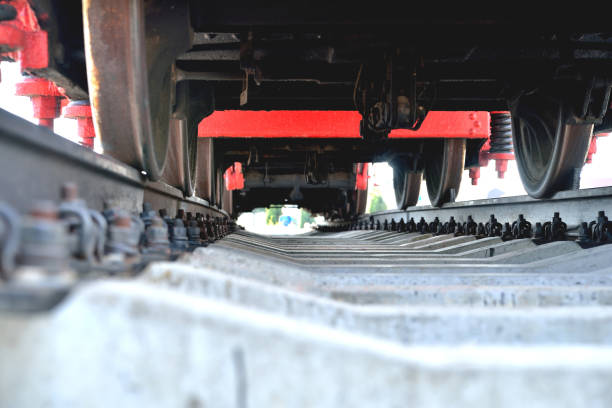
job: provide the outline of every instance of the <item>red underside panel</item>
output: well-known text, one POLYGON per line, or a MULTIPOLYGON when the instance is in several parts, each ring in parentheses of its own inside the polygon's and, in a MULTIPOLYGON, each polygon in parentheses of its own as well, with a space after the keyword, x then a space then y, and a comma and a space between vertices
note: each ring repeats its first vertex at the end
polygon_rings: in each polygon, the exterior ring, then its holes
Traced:
POLYGON ((367 163, 361 163, 358 167, 358 172, 356 176, 356 180, 355 187, 356 190, 367 190, 368 186, 368 170, 369 164, 367 163))
MULTIPOLYGON (((354 111, 230 111, 216 111, 200 123, 198 133, 200 137, 290 138, 360 138, 359 132, 360 114, 354 111)), ((482 111, 435 111, 429 113, 420 129, 416 131, 400 129, 392 131, 389 138, 488 138, 490 133, 489 120, 489 113, 482 111)))
POLYGON ((244 188, 244 176, 242 172, 242 164, 239 162, 235 162, 232 166, 228 167, 224 173, 225 188, 229 191, 240 190, 244 188))

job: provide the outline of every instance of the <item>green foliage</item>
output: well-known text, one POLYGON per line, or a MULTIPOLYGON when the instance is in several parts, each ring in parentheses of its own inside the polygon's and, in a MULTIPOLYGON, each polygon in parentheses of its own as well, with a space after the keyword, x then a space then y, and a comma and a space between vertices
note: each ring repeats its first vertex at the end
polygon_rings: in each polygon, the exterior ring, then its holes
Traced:
POLYGON ((300 228, 303 228, 305 223, 310 223, 312 224, 314 222, 314 218, 309 211, 305 210, 306 209, 301 209, 300 218, 300 228))
POLYGON ((376 212, 380 211, 387 210, 387 206, 382 197, 380 194, 373 194, 371 201, 370 206, 369 212, 376 212))
POLYGON ((277 224, 282 213, 282 208, 280 207, 272 207, 266 209, 266 223, 269 225, 273 225, 277 224))

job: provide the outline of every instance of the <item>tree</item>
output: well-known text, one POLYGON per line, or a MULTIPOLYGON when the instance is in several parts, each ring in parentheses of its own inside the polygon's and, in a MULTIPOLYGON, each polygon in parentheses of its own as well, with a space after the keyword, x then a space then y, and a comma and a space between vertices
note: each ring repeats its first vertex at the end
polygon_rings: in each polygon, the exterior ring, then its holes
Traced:
POLYGON ((383 211, 387 209, 387 207, 381 195, 379 194, 374 194, 371 200, 369 212, 374 212, 383 211))
POLYGON ((280 217, 282 212, 282 208, 277 206, 278 207, 271 207, 266 209, 266 223, 269 225, 274 225, 278 223, 280 217))
POLYGON ((303 228, 305 223, 311 223, 311 225, 314 221, 314 218, 309 211, 305 210, 306 209, 301 209, 300 220, 300 228, 303 228))

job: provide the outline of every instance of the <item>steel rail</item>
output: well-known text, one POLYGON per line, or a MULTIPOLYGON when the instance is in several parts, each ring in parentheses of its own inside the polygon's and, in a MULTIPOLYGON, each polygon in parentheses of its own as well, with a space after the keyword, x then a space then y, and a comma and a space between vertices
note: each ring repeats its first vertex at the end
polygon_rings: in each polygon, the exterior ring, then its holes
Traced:
POLYGON ((0 200, 22 212, 26 212, 35 200, 58 200, 61 185, 66 182, 72 182, 78 184, 80 197, 84 199, 90 208, 101 210, 106 206, 122 208, 127 211, 141 211, 143 202, 150 202, 155 209, 166 208, 169 214, 175 214, 178 209, 214 216, 229 216, 226 212, 197 197, 185 197, 181 191, 164 183, 146 181, 144 175, 128 165, 74 143, 50 131, 0 109, 0 200))
POLYGON ((360 217, 358 221, 371 221, 384 223, 385 219, 389 223, 394 219, 397 223, 402 219, 406 222, 413 218, 417 224, 421 217, 430 222, 437 216, 441 222, 447 222, 452 215, 459 224, 465 222, 468 216, 472 216, 475 222, 486 222, 492 213, 502 225, 506 222, 512 223, 517 220, 518 215, 523 214, 531 223, 550 221, 554 212, 558 212, 570 230, 579 226, 581 222, 589 222, 596 218, 599 210, 612 214, 612 187, 594 188, 560 192, 549 199, 535 199, 528 196, 521 196, 464 201, 446 204, 441 207, 423 206, 410 207, 405 210, 389 210, 366 214, 360 217))

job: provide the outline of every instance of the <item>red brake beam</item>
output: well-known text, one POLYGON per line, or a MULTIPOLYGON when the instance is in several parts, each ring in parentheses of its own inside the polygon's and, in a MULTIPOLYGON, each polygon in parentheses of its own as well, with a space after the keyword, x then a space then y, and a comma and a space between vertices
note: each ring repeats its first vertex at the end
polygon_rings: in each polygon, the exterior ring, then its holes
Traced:
MULTIPOLYGON (((241 111, 230 110, 226 111, 216 111, 211 115, 200 122, 198 133, 199 137, 275 138, 360 138, 359 132, 360 114, 355 111, 241 111)), ((489 113, 482 111, 434 111, 429 113, 421 127, 418 131, 399 129, 391 132, 389 138, 488 138, 490 133, 489 120, 489 113)))

